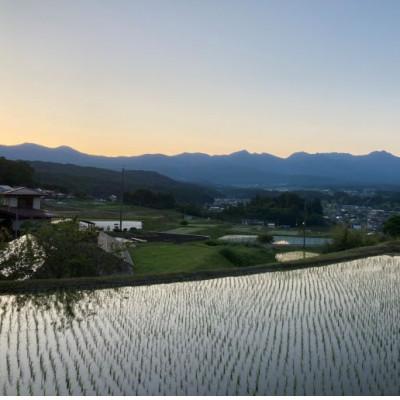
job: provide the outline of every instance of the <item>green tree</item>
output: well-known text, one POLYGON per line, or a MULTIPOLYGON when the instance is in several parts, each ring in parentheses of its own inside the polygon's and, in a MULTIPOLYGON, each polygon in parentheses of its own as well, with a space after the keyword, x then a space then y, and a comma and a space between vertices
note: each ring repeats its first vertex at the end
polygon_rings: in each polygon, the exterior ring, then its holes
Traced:
POLYGON ((240 204, 236 206, 227 207, 219 216, 219 218, 238 221, 243 218, 274 222, 279 225, 286 225, 295 226, 307 219, 307 225, 324 225, 322 206, 319 199, 313 199, 305 203, 304 199, 295 193, 288 192, 275 196, 265 196, 257 195, 247 204, 240 204), (306 216, 304 212, 306 207, 306 216))
POLYGON ((392 237, 396 238, 400 237, 400 215, 396 215, 391 217, 384 223, 383 231, 384 233, 391 236, 392 237))
POLYGON ((0 183, 13 186, 14 185, 22 185, 31 186, 33 183, 33 176, 34 172, 31 166, 25 162, 21 161, 16 161, 8 160, 3 157, 0 157, 0 183))
POLYGON ((338 251, 363 246, 363 237, 362 232, 351 229, 344 225, 339 225, 334 227, 332 231, 332 243, 333 249, 338 251))
POLYGON ((45 223, 34 233, 38 243, 43 250, 46 256, 44 265, 38 271, 34 276, 38 278, 57 278, 72 277, 95 276, 106 275, 114 273, 123 273, 124 267, 123 262, 113 255, 105 252, 98 248, 97 243, 97 236, 96 232, 84 230, 80 230, 77 221, 69 221, 56 224, 45 223))
POLYGON ((259 242, 263 244, 268 244, 272 243, 273 239, 273 236, 271 234, 267 233, 263 233, 263 234, 258 235, 257 239, 258 241, 259 242))
POLYGON ((171 209, 175 207, 176 203, 174 196, 170 193, 156 192, 146 189, 140 189, 133 192, 129 192, 124 194, 124 203, 140 206, 159 209, 171 209))
POLYGON ((328 252, 333 251, 340 251, 358 247, 374 245, 380 242, 385 241, 383 235, 375 234, 369 234, 363 230, 357 230, 351 229, 345 225, 336 225, 332 230, 331 236, 332 242, 328 245, 327 245, 325 250, 328 252))

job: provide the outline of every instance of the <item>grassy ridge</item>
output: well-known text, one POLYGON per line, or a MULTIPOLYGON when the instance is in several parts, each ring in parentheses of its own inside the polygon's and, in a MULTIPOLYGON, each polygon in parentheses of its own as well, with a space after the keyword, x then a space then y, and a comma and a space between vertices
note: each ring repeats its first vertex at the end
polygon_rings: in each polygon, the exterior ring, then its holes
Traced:
POLYGON ((187 273, 170 273, 154 275, 140 276, 118 276, 65 279, 50 279, 18 281, 0 281, 0 293, 4 294, 23 293, 46 291, 51 291, 63 289, 95 289, 158 284, 163 284, 177 282, 192 281, 254 274, 270 272, 281 272, 289 270, 322 266, 380 255, 400 255, 400 241, 392 241, 373 246, 358 248, 340 252, 327 254, 310 259, 296 261, 283 263, 273 263, 262 265, 248 267, 217 269, 219 270, 209 270, 187 273))

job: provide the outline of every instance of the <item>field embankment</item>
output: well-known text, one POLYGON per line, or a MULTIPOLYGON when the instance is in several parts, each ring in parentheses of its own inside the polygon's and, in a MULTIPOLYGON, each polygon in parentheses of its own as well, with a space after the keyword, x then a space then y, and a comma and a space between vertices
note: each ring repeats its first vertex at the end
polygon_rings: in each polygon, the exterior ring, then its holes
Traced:
POLYGON ((151 275, 112 276, 102 277, 73 278, 57 279, 41 279, 18 281, 0 281, 0 294, 25 293, 58 290, 77 289, 81 290, 90 289, 108 288, 128 286, 138 286, 213 279, 225 277, 257 274, 271 272, 281 272, 291 270, 323 266, 333 264, 381 255, 400 255, 400 241, 390 241, 373 246, 357 248, 323 255, 314 258, 281 263, 277 262, 260 265, 245 267, 229 267, 218 269, 181 273, 183 272, 151 275))

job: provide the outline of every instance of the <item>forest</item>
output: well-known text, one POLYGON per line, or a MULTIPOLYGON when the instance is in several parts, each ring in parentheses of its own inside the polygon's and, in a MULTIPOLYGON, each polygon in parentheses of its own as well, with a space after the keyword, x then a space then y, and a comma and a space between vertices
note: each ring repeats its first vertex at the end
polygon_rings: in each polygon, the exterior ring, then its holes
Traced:
POLYGON ((227 220, 239 220, 243 218, 261 220, 279 225, 289 225, 293 227, 301 225, 305 220, 308 225, 313 225, 317 226, 324 225, 323 212, 321 201, 317 198, 306 200, 295 193, 287 192, 276 197, 257 195, 247 203, 240 203, 239 205, 229 207, 221 213, 221 218, 227 220))

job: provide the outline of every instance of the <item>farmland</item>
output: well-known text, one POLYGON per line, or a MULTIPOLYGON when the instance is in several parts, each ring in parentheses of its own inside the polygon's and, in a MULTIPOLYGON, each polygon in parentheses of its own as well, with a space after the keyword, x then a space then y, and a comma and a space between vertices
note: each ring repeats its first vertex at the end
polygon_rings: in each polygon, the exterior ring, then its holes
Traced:
POLYGON ((241 245, 226 245, 210 246, 201 242, 184 244, 160 243, 155 243, 140 245, 130 251, 135 264, 135 273, 139 275, 178 272, 192 272, 204 270, 221 269, 237 266, 244 266, 261 264, 265 264, 274 261, 274 253, 270 250, 259 247, 252 247, 241 245), (224 252, 228 250, 234 256, 230 259, 224 258, 224 252))
POLYGON ((0 297, 0 394, 282 394, 398 394, 400 390, 399 378, 400 326, 400 257, 379 256, 372 258, 323 267, 192 282, 104 290, 72 292, 55 295, 4 295, 0 297))
MULTIPOLYGON (((67 200, 59 202, 47 200, 46 204, 46 208, 53 213, 59 216, 66 217, 76 217, 86 219, 95 219, 114 220, 119 219, 120 205, 110 202, 101 202, 90 200, 67 200)), ((123 215, 125 220, 138 220, 143 221, 144 228, 147 230, 172 229, 178 227, 183 215, 173 210, 158 210, 135 206, 123 206, 123 215)))
MULTIPOLYGON (((273 235, 286 236, 297 236, 302 235, 302 232, 295 228, 285 229, 270 229, 263 226, 255 226, 238 224, 226 222, 216 219, 212 219, 197 217, 192 218, 186 227, 181 225, 183 214, 175 210, 161 210, 129 205, 123 205, 123 218, 126 220, 138 220, 143 221, 143 228, 147 231, 164 231, 172 233, 206 235, 213 239, 228 234, 257 234, 268 232, 273 235)), ((108 220, 114 220, 119 219, 120 205, 112 202, 103 202, 92 200, 87 200, 68 199, 61 201, 47 200, 44 207, 56 215, 64 217, 76 217, 85 219, 108 220)), ((307 231, 307 236, 320 237, 328 237, 329 231, 321 231, 322 228, 307 231)))

